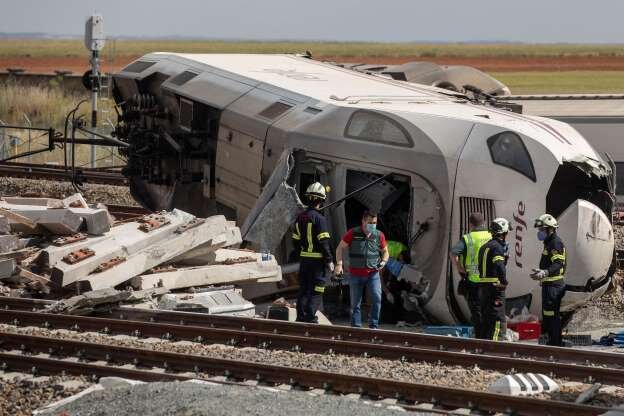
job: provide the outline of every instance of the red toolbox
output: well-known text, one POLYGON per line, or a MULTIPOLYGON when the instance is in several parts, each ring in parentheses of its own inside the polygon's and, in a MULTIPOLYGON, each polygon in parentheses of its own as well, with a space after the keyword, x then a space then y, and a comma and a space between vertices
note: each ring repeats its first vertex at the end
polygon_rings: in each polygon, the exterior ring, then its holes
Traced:
POLYGON ((519 322, 517 323, 508 323, 507 326, 510 329, 518 333, 520 340, 531 339, 539 339, 541 332, 541 324, 538 322, 519 322))

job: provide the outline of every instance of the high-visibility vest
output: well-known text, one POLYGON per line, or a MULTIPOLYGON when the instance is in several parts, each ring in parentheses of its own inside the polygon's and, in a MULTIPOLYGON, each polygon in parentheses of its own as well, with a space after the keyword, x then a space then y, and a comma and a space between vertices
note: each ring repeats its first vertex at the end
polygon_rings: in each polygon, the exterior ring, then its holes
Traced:
POLYGON ((388 240, 387 242, 387 246, 390 258, 398 259, 399 255, 403 252, 407 250, 408 250, 408 246, 402 243, 403 242, 388 240))
POLYGON ((349 261, 350 267, 357 268, 364 268, 373 269, 377 268, 381 260, 380 251, 380 238, 381 232, 378 230, 373 231, 368 238, 359 226, 353 229, 353 238, 349 248, 349 261))
POLYGON ((493 238, 489 231, 473 231, 464 235, 463 237, 466 247, 466 253, 463 260, 463 264, 468 276, 468 278, 471 282, 478 283, 480 282, 480 278, 478 257, 480 248, 490 240, 493 238))

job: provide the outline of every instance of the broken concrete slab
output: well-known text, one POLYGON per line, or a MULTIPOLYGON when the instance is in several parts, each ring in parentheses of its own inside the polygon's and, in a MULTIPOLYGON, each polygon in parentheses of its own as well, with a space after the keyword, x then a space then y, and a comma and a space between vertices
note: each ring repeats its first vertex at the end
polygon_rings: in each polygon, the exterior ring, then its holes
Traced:
POLYGON ((92 235, 101 235, 109 231, 110 231, 112 223, 110 220, 108 211, 104 209, 80 208, 68 208, 74 213, 80 216, 85 220, 87 232, 92 235))
POLYGON ((95 290, 63 300, 50 306, 49 311, 55 313, 67 313, 71 314, 76 311, 86 308, 90 308, 102 304, 106 304, 120 302, 128 299, 131 295, 132 291, 121 291, 110 288, 107 289, 95 290))
MULTIPOLYGON (((64 286, 71 284, 90 275, 103 263, 115 258, 126 258, 146 248, 168 239, 175 235, 176 228, 183 224, 188 215, 173 212, 165 214, 170 220, 169 224, 148 233, 139 230, 139 222, 129 222, 112 228, 110 232, 106 234, 108 238, 103 239, 91 245, 84 245, 80 244, 80 248, 89 248, 95 252, 95 256, 74 264, 66 264, 61 261, 54 263, 51 274, 52 280, 64 286)), ((135 276, 134 274, 126 277, 123 281, 135 276)), ((56 258, 62 250, 56 250, 56 258)), ((108 285, 102 287, 111 287, 115 285, 108 285)), ((77 244, 75 249, 79 249, 77 244)))
POLYGON ((145 275, 135 277, 132 281, 132 285, 137 288, 144 289, 152 287, 165 287, 171 289, 179 289, 184 288, 253 281, 258 282, 274 282, 281 281, 282 277, 280 267, 274 258, 270 260, 262 261, 263 260, 227 265, 212 265, 178 269, 174 271, 156 273, 145 275))
POLYGON ((224 247, 231 247, 240 244, 242 241, 240 229, 234 225, 236 224, 228 221, 227 228, 224 232, 216 236, 207 242, 198 247, 183 254, 171 260, 170 262, 180 265, 187 266, 197 266, 210 264, 209 256, 214 251, 224 247))
POLYGON ((227 290, 216 290, 205 292, 190 294, 169 294, 162 296, 158 304, 158 309, 214 314, 253 317, 255 314, 255 305, 242 297, 240 290, 232 289, 227 290))
POLYGON ((104 240, 113 237, 109 234, 101 236, 91 236, 75 242, 59 246, 55 245, 51 245, 42 250, 41 257, 40 256, 41 265, 48 267, 52 267, 57 263, 65 256, 70 253, 77 250, 90 247, 104 240))
MULTIPOLYGON (((164 263, 206 242, 223 233, 226 227, 226 221, 224 216, 218 215, 206 219, 203 223, 179 233, 174 231, 166 234, 164 238, 135 253, 129 253, 127 260, 103 272, 89 275, 78 280, 81 287, 88 288, 92 290, 115 286, 154 267, 164 263)), ((167 228, 170 224, 145 234, 147 236, 167 228)), ((176 225, 175 229, 180 228, 176 225)))
POLYGON ((0 253, 3 253, 18 249, 19 243, 19 237, 16 235, 9 234, 5 235, 0 235, 0 253))
POLYGON ((80 193, 76 193, 62 200, 62 203, 65 208, 89 208, 89 207, 86 201, 80 193))
POLYGON ((41 227, 53 234, 63 235, 76 233, 82 224, 82 218, 68 209, 47 209, 46 207, 25 205, 16 205, 2 204, 0 211, 1 214, 9 218, 11 229, 15 232, 21 232, 29 234, 39 234, 42 232, 41 227), (30 220, 25 222, 24 218, 30 220))
POLYGON ((0 234, 8 234, 12 231, 11 230, 8 218, 4 216, 0 216, 0 234))
POLYGON ((15 272, 16 270, 16 261, 13 259, 1 259, 0 262, 0 279, 3 279, 11 277, 15 272))
POLYGON ((60 199, 50 198, 22 197, 4 197, 2 198, 7 204, 22 205, 39 206, 47 208, 62 208, 64 207, 63 203, 60 199))
POLYGON ((239 249, 221 248, 211 252, 207 255, 206 260, 208 265, 217 264, 231 264, 252 262, 261 260, 262 254, 251 250, 239 249))

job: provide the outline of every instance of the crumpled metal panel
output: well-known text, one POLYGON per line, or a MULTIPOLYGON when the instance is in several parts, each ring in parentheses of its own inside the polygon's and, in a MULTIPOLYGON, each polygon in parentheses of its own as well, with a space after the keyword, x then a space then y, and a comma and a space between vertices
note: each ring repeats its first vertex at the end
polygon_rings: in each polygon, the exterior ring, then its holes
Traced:
POLYGON ((283 237, 295 220, 297 215, 304 207, 298 196, 297 191, 291 186, 286 183, 294 162, 294 159, 290 150, 286 150, 283 154, 278 165, 269 179, 260 197, 241 228, 242 239, 249 242, 256 248, 265 249, 275 252, 283 237))

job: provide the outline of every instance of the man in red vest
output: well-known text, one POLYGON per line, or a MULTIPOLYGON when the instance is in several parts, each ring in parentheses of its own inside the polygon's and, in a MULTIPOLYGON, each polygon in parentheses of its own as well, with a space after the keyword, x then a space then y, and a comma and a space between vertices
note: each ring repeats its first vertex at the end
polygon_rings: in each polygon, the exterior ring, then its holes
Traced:
POLYGON ((361 315, 361 303, 364 290, 367 286, 372 303, 369 315, 369 328, 378 328, 381 305, 381 283, 379 271, 384 267, 388 260, 389 254, 384 234, 376 228, 377 222, 377 213, 365 211, 362 218, 361 225, 350 230, 343 236, 336 250, 336 275, 343 275, 343 251, 348 247, 349 259, 349 278, 351 309, 351 326, 358 327, 362 326, 361 315))

